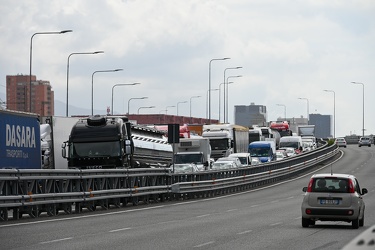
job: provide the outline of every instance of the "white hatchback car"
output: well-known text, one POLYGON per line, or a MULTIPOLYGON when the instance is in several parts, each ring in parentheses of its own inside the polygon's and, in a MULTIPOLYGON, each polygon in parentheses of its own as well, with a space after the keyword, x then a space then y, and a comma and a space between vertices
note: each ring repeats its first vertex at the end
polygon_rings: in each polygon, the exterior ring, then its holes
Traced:
POLYGON ((345 147, 345 148, 347 147, 347 143, 345 139, 346 138, 340 137, 338 138, 336 138, 335 142, 338 147, 345 147))
POLYGON ((352 228, 356 229, 364 225, 364 219, 365 205, 362 196, 368 192, 366 188, 360 189, 359 183, 355 176, 346 174, 329 174, 317 174, 312 176, 309 182, 308 187, 304 187, 302 191, 306 192, 304 196, 301 208, 302 216, 302 227, 308 227, 311 225, 315 225, 315 221, 344 221, 352 224, 352 228))
POLYGON ((227 157, 222 157, 224 158, 219 158, 218 160, 214 162, 211 169, 214 170, 232 169, 240 167, 242 167, 241 161, 236 157, 231 158, 227 157))

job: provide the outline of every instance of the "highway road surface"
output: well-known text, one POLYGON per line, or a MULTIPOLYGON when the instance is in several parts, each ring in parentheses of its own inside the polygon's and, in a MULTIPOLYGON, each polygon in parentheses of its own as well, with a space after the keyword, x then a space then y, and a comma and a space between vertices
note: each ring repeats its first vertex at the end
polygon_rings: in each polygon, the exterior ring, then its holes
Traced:
POLYGON ((327 172, 346 173, 353 174, 357 177, 362 188, 366 187, 370 192, 363 197, 366 203, 365 220, 365 226, 358 229, 352 229, 351 224, 344 222, 317 222, 315 227, 301 228, 301 212, 300 208, 303 195, 302 188, 307 185, 311 174, 276 185, 256 190, 205 199, 201 199, 180 201, 157 203, 135 207, 129 207, 78 214, 49 217, 42 217, 35 219, 23 219, 19 221, 0 222, 0 241, 2 249, 160 249, 276 249, 340 249, 356 236, 375 223, 375 156, 375 147, 359 147, 355 145, 350 145, 346 148, 342 148, 343 156, 338 161, 316 172, 327 172))

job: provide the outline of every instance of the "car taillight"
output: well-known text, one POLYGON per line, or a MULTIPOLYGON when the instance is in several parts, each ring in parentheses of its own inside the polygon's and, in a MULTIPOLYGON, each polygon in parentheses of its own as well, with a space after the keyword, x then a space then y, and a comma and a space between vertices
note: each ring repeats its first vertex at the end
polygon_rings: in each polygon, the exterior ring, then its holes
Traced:
POLYGON ((312 192, 312 187, 314 179, 312 178, 311 178, 308 185, 307 190, 307 192, 312 192))
POLYGON ((349 193, 355 193, 355 189, 353 181, 350 179, 349 180, 348 184, 349 182, 349 193))

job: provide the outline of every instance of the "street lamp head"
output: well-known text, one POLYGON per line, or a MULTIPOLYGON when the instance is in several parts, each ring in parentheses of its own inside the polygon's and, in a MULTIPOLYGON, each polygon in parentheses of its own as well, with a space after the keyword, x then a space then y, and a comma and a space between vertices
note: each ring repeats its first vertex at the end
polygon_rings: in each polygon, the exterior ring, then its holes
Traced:
POLYGON ((228 57, 224 57, 226 58, 223 58, 223 60, 227 60, 231 58, 228 57))
POLYGON ((105 51, 96 51, 91 54, 94 54, 105 53, 103 52, 105 51))
POLYGON ((73 32, 73 30, 63 30, 59 32, 61 33, 59 34, 70 33, 68 32, 73 32))
POLYGON ((124 69, 116 69, 112 71, 118 72, 116 71, 122 71, 124 69))

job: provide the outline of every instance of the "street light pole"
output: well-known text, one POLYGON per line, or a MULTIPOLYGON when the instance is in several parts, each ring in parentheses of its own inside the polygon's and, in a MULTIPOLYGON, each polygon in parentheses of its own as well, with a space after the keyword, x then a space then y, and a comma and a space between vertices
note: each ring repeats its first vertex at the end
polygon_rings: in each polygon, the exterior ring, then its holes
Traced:
MULTIPOLYGON (((210 94, 211 96, 211 91, 215 91, 219 90, 218 87, 217 89, 213 89, 207 90, 206 102, 206 106, 208 105, 209 99, 210 94)), ((207 120, 207 115, 208 111, 206 109, 206 118, 207 120)), ((209 123, 211 123, 211 120, 209 120, 209 123)))
POLYGON ((323 90, 326 92, 332 92, 334 95, 334 113, 333 117, 334 123, 333 121, 334 125, 334 138, 336 138, 335 133, 335 91, 331 90, 323 90))
MULTIPOLYGON (((229 114, 228 109, 229 111, 229 104, 228 106, 229 101, 229 97, 228 92, 229 94, 228 82, 229 78, 233 78, 242 77, 242 75, 239 75, 235 76, 231 76, 227 77, 226 84, 226 109, 224 109, 224 122, 227 123, 228 123, 228 118, 229 114)), ((224 88, 225 90, 225 86, 224 84, 224 88)))
MULTIPOLYGON (((225 85, 226 83, 224 82, 222 83, 220 83, 219 86, 219 123, 221 120, 221 85, 225 84, 224 85, 224 101, 225 99, 225 85)), ((224 112, 225 110, 225 101, 224 103, 224 112)), ((228 84, 234 83, 232 82, 228 82, 228 84)))
POLYGON ((68 94, 69 78, 69 61, 71 56, 74 55, 95 54, 104 53, 104 51, 97 51, 93 52, 86 52, 72 53, 68 56, 67 63, 67 83, 66 100, 66 117, 68 117, 68 106, 69 108, 68 101, 69 103, 68 98, 68 94))
POLYGON ((165 110, 165 111, 167 115, 168 109, 170 107, 174 107, 176 106, 167 106, 165 110))
POLYGON ((286 105, 282 104, 276 104, 276 105, 285 107, 284 108, 284 118, 286 122, 286 105))
MULTIPOLYGON (((225 58, 211 59, 209 63, 209 83, 208 90, 210 90, 211 90, 211 65, 212 61, 224 60, 231 59, 226 57, 225 58)), ((209 91, 208 104, 208 115, 209 125, 211 122, 211 95, 210 91, 209 91)))
POLYGON ((119 86, 131 86, 141 84, 139 83, 133 83, 129 84, 115 84, 112 88, 112 92, 111 107, 111 113, 113 116, 113 99, 114 91, 114 87, 119 86))
POLYGON ((52 34, 62 34, 72 32, 72 30, 61 30, 63 31, 51 32, 39 32, 35 33, 31 36, 30 45, 30 61, 29 83, 29 92, 30 90, 29 97, 29 112, 31 112, 32 98, 31 90, 32 88, 32 45, 33 39, 35 35, 40 35, 47 34, 45 35, 52 34))
POLYGON ((364 92, 365 94, 364 87, 364 83, 358 82, 351 82, 354 84, 361 84, 363 88, 363 118, 362 133, 363 131, 362 136, 364 136, 365 128, 364 122, 365 118, 365 99, 364 92))
POLYGON ((139 107, 138 110, 138 115, 140 110, 141 109, 148 109, 155 108, 155 106, 148 106, 146 107, 139 107))
MULTIPOLYGON (((223 98, 224 96, 223 100, 223 104, 224 116, 224 124, 225 122, 225 115, 227 96, 226 92, 228 89, 228 88, 226 89, 224 85, 223 98)), ((236 67, 226 68, 224 71, 224 84, 226 83, 226 70, 240 69, 243 67, 240 66, 236 67)), ((220 120, 220 111, 219 113, 219 122, 220 120)))
POLYGON ((188 102, 186 101, 182 101, 184 102, 177 102, 177 113, 176 113, 178 117, 178 111, 179 109, 178 108, 179 104, 186 103, 188 102))
POLYGON ((192 109, 191 106, 192 108, 191 102, 192 104, 192 98, 199 98, 202 96, 193 96, 191 97, 190 98, 190 113, 189 111, 190 115, 190 123, 192 123, 192 109))
POLYGON ((148 99, 148 97, 141 97, 137 98, 130 98, 128 101, 128 110, 127 114, 130 114, 130 110, 129 112, 130 109, 129 106, 130 108, 130 102, 131 100, 140 99, 148 99))
POLYGON ((309 99, 307 98, 297 98, 299 99, 308 101, 307 102, 307 118, 308 122, 307 122, 309 125, 309 99))
POLYGON ((91 115, 93 115, 93 95, 94 97, 93 91, 94 93, 93 88, 94 85, 93 84, 94 74, 97 73, 110 72, 114 72, 121 71, 124 69, 115 69, 111 70, 106 70, 94 71, 92 75, 92 90, 91 97, 92 101, 91 106, 91 115))

